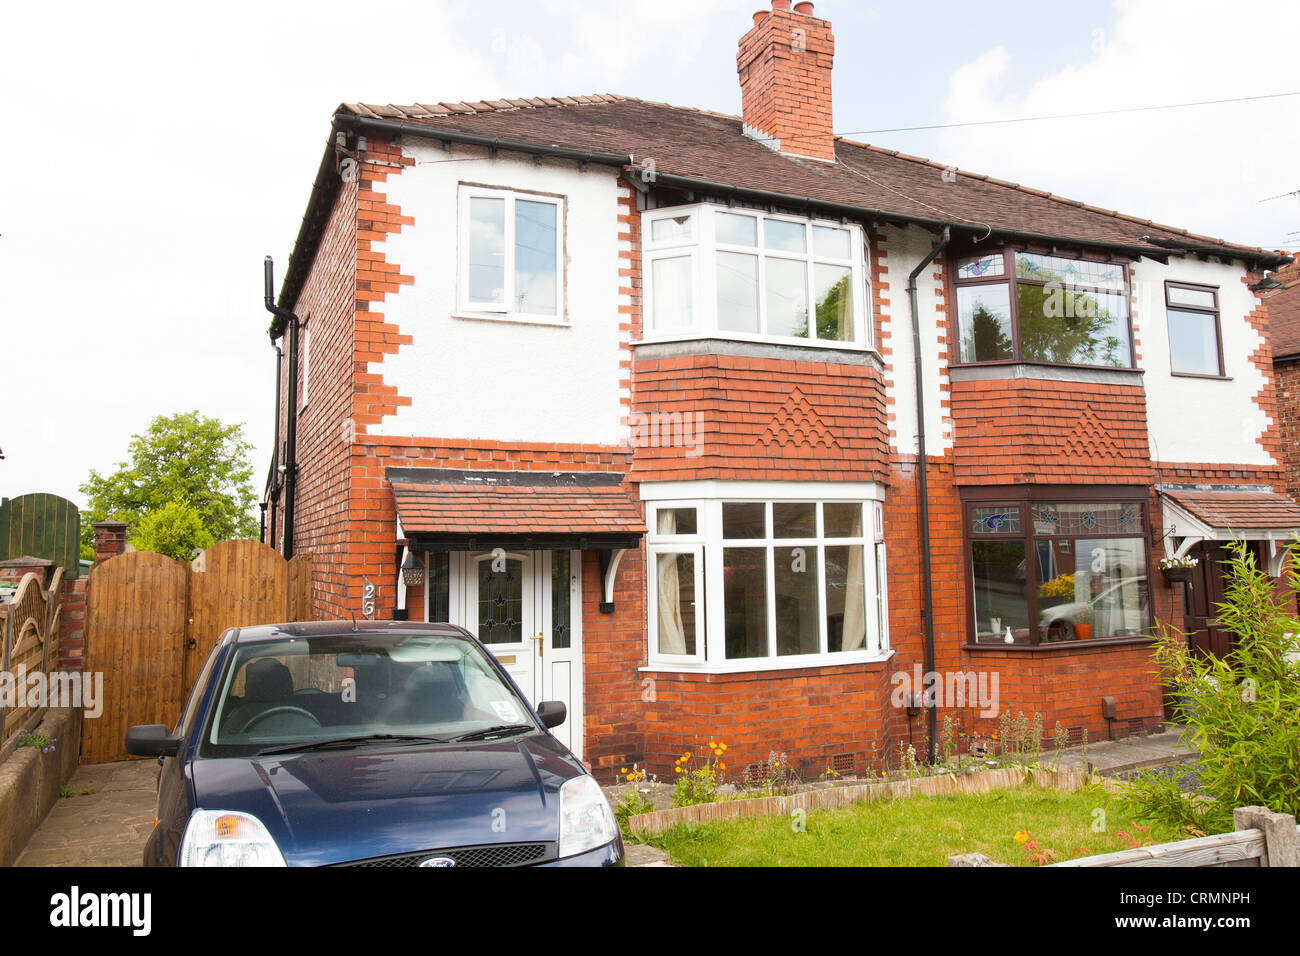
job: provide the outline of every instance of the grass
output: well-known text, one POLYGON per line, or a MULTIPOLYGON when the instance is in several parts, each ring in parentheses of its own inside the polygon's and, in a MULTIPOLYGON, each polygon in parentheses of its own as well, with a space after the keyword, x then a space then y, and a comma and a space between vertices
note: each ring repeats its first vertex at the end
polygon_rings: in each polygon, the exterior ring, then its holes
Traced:
POLYGON ((1119 798, 1095 786, 1072 792, 1031 786, 975 794, 907 798, 857 804, 847 808, 807 813, 801 833, 794 817, 767 817, 704 825, 684 824, 646 841, 667 851, 675 864, 689 866, 944 866, 949 855, 979 851, 998 863, 1023 866, 1033 865, 1025 847, 1015 838, 1018 831, 1027 831, 1040 847, 1054 851, 1053 861, 1116 851, 1149 842, 1159 843, 1181 838, 1174 831, 1153 826, 1147 831, 1137 830, 1123 814, 1119 798), (1095 819, 1104 823, 1099 832, 1093 829, 1095 819))

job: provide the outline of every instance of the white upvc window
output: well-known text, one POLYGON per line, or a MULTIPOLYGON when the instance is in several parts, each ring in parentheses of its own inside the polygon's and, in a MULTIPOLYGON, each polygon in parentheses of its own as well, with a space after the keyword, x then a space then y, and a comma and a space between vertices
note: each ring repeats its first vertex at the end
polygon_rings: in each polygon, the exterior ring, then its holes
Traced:
POLYGON ((648 656, 649 668, 729 672, 843 664, 880 659, 888 653, 886 587, 876 486, 825 491, 826 485, 798 488, 748 483, 720 496, 667 498, 647 501, 648 656))
POLYGON ((564 320, 563 249, 564 199, 553 195, 461 185, 459 196, 458 290, 459 312, 479 317, 557 323, 564 320))
POLYGON ((870 285, 867 276, 867 249, 862 229, 854 224, 771 214, 749 209, 700 204, 650 211, 642 216, 645 293, 644 340, 714 337, 843 348, 871 348, 870 285))

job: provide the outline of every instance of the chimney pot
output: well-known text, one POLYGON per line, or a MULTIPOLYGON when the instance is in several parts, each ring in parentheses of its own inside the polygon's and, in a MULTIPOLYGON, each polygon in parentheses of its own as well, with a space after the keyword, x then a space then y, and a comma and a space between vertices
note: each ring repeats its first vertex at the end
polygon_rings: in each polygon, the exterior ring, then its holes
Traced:
POLYGON ((772 0, 772 10, 789 10, 791 7, 791 0, 772 0))
POLYGON ((814 6, 812 2, 808 2, 803 2, 796 3, 793 10, 797 13, 812 16, 814 6))
POLYGON ((770 11, 766 10, 758 10, 753 15, 753 20, 755 25, 758 25, 764 18, 768 16, 770 11))

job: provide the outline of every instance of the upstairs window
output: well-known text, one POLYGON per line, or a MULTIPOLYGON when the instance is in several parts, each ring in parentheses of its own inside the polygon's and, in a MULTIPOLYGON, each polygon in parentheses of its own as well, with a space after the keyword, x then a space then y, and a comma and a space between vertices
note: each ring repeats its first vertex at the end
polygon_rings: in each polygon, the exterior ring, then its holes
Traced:
POLYGON ((1171 371, 1177 375, 1220 377, 1225 376, 1221 346, 1217 288, 1166 281, 1165 290, 1170 350, 1171 371))
POLYGON ((858 226, 766 214, 754 210, 722 208, 705 204, 646 213, 644 242, 647 286, 645 338, 717 337, 842 346, 869 346, 868 287, 865 278, 866 255, 861 230, 858 226))
POLYGON ((562 230, 564 219, 563 200, 556 196, 464 186, 460 187, 459 300, 460 311, 482 317, 558 322, 563 314, 562 230))
POLYGON ((1127 271, 1124 264, 1035 253, 1004 248, 979 255, 956 257, 952 271, 957 323, 954 363, 1016 362, 1133 368, 1127 271))

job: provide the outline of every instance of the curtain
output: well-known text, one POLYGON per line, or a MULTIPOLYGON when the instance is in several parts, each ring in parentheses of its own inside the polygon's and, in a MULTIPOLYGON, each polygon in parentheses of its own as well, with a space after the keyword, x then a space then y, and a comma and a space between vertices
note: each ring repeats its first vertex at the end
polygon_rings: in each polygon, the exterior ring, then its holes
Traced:
MULTIPOLYGON (((844 616, 841 647, 843 651, 860 650, 865 647, 865 586, 863 556, 864 546, 854 545, 848 548, 849 555, 847 563, 844 616)), ((862 534, 861 508, 855 519, 852 534, 856 537, 862 534)))
MULTIPOLYGON (((684 627, 681 610, 680 577, 678 562, 680 554, 659 554, 655 556, 657 584, 658 619, 658 653, 683 655, 687 653, 684 627)), ((676 516, 672 509, 662 509, 657 516, 657 533, 662 534, 674 534, 676 530, 676 516)))

